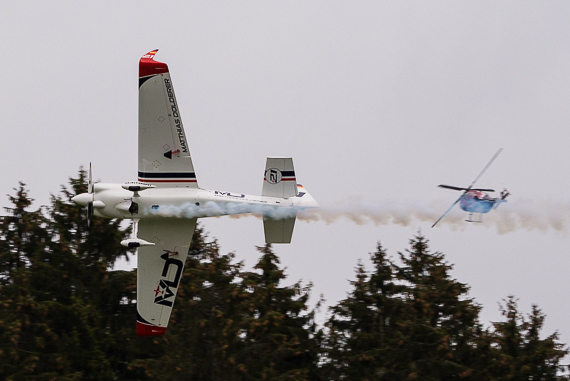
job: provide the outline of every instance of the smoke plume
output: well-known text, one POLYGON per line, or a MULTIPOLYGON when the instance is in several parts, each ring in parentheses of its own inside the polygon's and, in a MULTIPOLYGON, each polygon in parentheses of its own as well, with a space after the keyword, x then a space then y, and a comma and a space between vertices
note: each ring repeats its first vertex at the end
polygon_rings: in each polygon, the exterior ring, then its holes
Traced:
MULTIPOLYGON (((217 217, 227 215, 236 218, 253 215, 259 218, 263 216, 275 219, 289 218, 296 215, 298 220, 307 221, 320 221, 330 224, 338 221, 347 220, 359 225, 367 224, 412 226, 420 222, 432 225, 450 206, 447 201, 436 201, 425 203, 416 202, 386 201, 370 202, 357 201, 323 205, 319 208, 297 208, 285 206, 280 207, 245 203, 220 203, 208 202, 198 207, 191 203, 180 206, 168 206, 156 211, 147 211, 146 213, 164 217, 192 218, 199 217, 217 217)), ((529 200, 517 200, 501 204, 497 209, 485 214, 473 214, 472 220, 481 220, 484 227, 495 229, 499 235, 520 230, 556 231, 563 233, 570 233, 570 203, 529 200)), ((469 213, 461 210, 457 204, 435 227, 447 226, 453 229, 466 229, 470 224, 464 220, 469 219, 469 213)))
MULTIPOLYGON (((385 225, 392 224, 404 226, 425 222, 431 225, 451 206, 445 202, 435 201, 430 203, 392 202, 357 202, 326 206, 318 209, 301 211, 297 215, 299 219, 310 221, 324 221, 329 224, 342 219, 350 220, 357 224, 366 224, 385 225)), ((570 233, 570 203, 529 200, 516 200, 516 202, 502 203, 497 209, 481 215, 476 213, 471 216, 471 220, 482 221, 480 225, 496 230, 498 234, 504 234, 520 230, 556 231, 562 233, 570 233)), ((469 213, 461 210, 457 204, 435 227, 448 226, 454 229, 464 229, 470 225, 466 221, 469 217, 469 213)))

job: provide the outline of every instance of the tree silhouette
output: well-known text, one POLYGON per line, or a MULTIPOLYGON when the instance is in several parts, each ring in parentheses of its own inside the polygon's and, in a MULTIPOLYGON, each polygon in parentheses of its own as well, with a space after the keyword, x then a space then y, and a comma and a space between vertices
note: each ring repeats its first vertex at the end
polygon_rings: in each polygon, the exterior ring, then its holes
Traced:
POLYGON ((81 170, 47 205, 34 210, 25 184, 21 183, 9 197, 10 205, 0 217, 0 379, 19 380, 231 380, 562 380, 560 360, 569 352, 556 332, 548 336, 541 334, 546 316, 535 304, 528 315, 520 313, 515 296, 508 296, 500 306, 504 320, 485 328, 479 321, 480 306, 468 295, 469 287, 450 276, 453 269, 442 253, 430 251, 427 239, 419 234, 412 238, 408 249, 398 255, 398 262, 388 257, 386 250, 379 243, 370 257, 373 267, 369 272, 359 260, 347 298, 330 307, 330 315, 323 330, 316 324, 315 317, 323 297, 312 310, 308 305, 312 284, 295 283, 284 286, 287 276, 270 244, 258 247, 261 257, 252 270, 246 270, 233 253, 221 254, 216 240, 208 238, 200 224, 196 227, 168 331, 164 337, 136 338, 136 271, 117 271, 112 269, 119 259, 127 258, 128 250, 119 244, 131 231, 118 220, 93 217, 91 229, 87 229, 86 210, 70 202, 72 197, 86 191, 86 172, 81 170))

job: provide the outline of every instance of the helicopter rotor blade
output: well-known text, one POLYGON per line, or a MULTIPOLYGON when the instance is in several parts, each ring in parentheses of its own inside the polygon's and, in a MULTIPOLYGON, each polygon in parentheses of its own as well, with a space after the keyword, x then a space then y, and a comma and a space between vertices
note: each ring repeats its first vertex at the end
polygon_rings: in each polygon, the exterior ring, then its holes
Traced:
POLYGON ((469 190, 466 188, 453 186, 442 184, 441 184, 437 186, 439 187, 448 189, 457 190, 464 190, 462 191, 469 190))
POLYGON ((504 148, 499 148, 497 152, 495 154, 483 169, 471 184, 467 189, 468 190, 470 190, 479 179, 485 172, 490 166, 502 151, 503 149, 504 148))
POLYGON ((455 190, 462 191, 467 191, 471 190, 476 191, 490 192, 494 192, 494 189, 480 188, 466 188, 453 186, 442 184, 441 183, 438 187, 455 190))
POLYGON ((436 226, 436 225, 445 215, 449 213, 454 206, 462 199, 467 191, 463 193, 449 208, 432 226, 432 228, 436 226))

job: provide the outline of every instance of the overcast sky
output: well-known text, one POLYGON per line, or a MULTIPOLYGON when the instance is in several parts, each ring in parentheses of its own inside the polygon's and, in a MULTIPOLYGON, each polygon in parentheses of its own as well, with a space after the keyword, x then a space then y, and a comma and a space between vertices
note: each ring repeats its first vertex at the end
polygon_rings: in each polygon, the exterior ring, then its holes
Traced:
MULTIPOLYGON (((20 180, 26 183, 37 206, 45 204, 78 169, 92 161, 96 180, 119 183, 137 179, 138 60, 145 52, 159 48, 156 60, 168 63, 200 187, 260 195, 266 156, 293 156, 298 181, 329 211, 327 220, 297 222, 291 245, 274 246, 291 281, 314 282, 314 296, 322 293, 330 306, 346 296, 359 257, 366 263, 379 240, 393 257, 408 247, 408 242, 418 231, 429 239, 432 251, 441 251, 454 266, 453 277, 471 286, 470 295, 483 305, 482 322, 501 319, 496 303, 510 294, 520 297, 520 310, 529 313, 534 302, 547 314, 545 334, 560 330, 563 342, 570 343, 568 291, 570 213, 568 144, 570 140, 570 4, 566 1, 388 1, 168 1, 58 1, 42 2, 17 0, 0 3, 0 32, 3 50, 0 77, 0 160, 2 167, 0 194, 11 194, 20 180), (505 149, 476 185, 481 187, 512 190, 508 204, 484 216, 484 224, 469 224, 459 207, 432 230, 431 225, 460 194, 436 187, 440 183, 467 187, 500 146, 505 149), (351 216, 334 218, 334 211, 351 216), (389 218, 397 213, 400 224, 389 218)), ((201 219, 210 235, 217 238, 224 253, 232 251, 251 268, 259 258, 254 246, 264 244, 262 222, 255 217, 237 218, 201 219)), ((0 206, 8 206, 8 197, 1 198, 0 206)))

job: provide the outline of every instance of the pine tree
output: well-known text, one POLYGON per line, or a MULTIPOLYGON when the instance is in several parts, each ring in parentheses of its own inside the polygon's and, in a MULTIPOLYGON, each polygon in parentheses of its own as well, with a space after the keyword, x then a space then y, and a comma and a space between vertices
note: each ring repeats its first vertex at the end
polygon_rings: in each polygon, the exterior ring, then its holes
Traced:
MULTIPOLYGON (((104 364, 110 374, 120 374, 125 370, 126 352, 130 350, 126 338, 134 336, 134 325, 135 306, 132 302, 134 298, 136 275, 132 272, 116 272, 111 270, 118 259, 127 257, 128 250, 119 243, 130 234, 130 228, 121 228, 121 220, 92 217, 91 229, 87 227, 86 209, 75 204, 70 199, 76 195, 87 192, 87 172, 80 169, 78 177, 69 179, 70 188, 62 187, 61 195, 52 196, 50 233, 56 239, 49 259, 64 272, 60 281, 56 283, 58 289, 51 292, 63 293, 57 299, 77 311, 82 311, 88 328, 78 333, 78 339, 86 349, 91 347, 92 355, 82 354, 83 358, 91 357, 91 360, 85 359, 81 366, 89 369, 90 364, 104 364)), ((69 325, 62 325, 60 331, 62 335, 67 335, 69 325)), ((89 373, 102 373, 100 370, 89 373)), ((72 356, 79 356, 76 351, 72 356)))
POLYGON ((518 310, 517 301, 514 296, 509 296, 500 306, 500 310, 506 321, 493 323, 494 331, 492 335, 495 344, 496 356, 492 372, 496 380, 537 380, 548 381, 561 379, 558 374, 564 368, 560 365, 560 361, 568 352, 564 345, 558 342, 560 335, 556 332, 544 339, 540 339, 540 332, 544 324, 545 316, 536 305, 532 305, 532 312, 525 318, 518 310))
POLYGON ((6 208, 7 215, 0 218, 0 368, 0 378, 9 380, 23 378, 31 374, 37 374, 40 364, 40 352, 51 335, 47 324, 43 322, 41 318, 45 310, 45 306, 40 306, 35 297, 31 267, 35 265, 33 260, 38 253, 46 249, 48 237, 44 227, 45 221, 40 210, 31 212, 27 210, 31 205, 33 201, 29 196, 24 184, 20 183, 15 196, 8 196, 13 206, 6 208))
POLYGON ((320 334, 314 321, 315 310, 308 311, 308 302, 312 285, 302 286, 299 281, 291 286, 279 286, 286 277, 284 270, 279 268, 279 259, 273 252, 270 243, 257 249, 263 254, 254 269, 262 272, 247 272, 243 277, 242 287, 250 294, 246 302, 246 320, 242 333, 243 347, 236 357, 238 367, 243 373, 243 380, 303 380, 318 379, 317 365, 320 340, 320 334))
POLYGON ((394 380, 409 379, 441 380, 458 378, 477 379, 481 375, 473 366, 476 362, 476 343, 484 332, 478 321, 479 306, 467 297, 468 287, 452 278, 449 273, 452 267, 445 262, 443 254, 430 252, 424 237, 418 236, 410 241, 411 248, 403 254, 399 253, 402 265, 398 266, 388 259, 380 244, 372 257, 375 269, 369 276, 360 262, 357 268, 357 280, 352 282, 353 290, 347 298, 331 309, 333 313, 328 322, 327 355, 324 368, 330 379, 394 380))
POLYGON ((400 351, 399 367, 406 373, 408 378, 419 378, 427 380, 442 380, 460 378, 478 379, 479 376, 470 365, 473 360, 473 344, 477 339, 477 333, 482 331, 478 318, 481 307, 467 296, 469 288, 466 284, 461 283, 451 277, 452 266, 445 262, 443 254, 438 252, 433 253, 429 251, 428 242, 423 236, 419 235, 410 241, 411 248, 404 254, 400 252, 400 258, 403 264, 397 276, 408 286, 405 297, 407 317, 400 322, 405 338, 400 351))
POLYGON ((113 313, 106 316, 105 306, 115 310, 122 300, 103 299, 108 293, 109 269, 117 258, 112 252, 125 256, 125 249, 118 244, 127 232, 112 221, 100 221, 102 228, 91 233, 86 231, 81 209, 70 202, 71 197, 86 190, 84 185, 85 173, 81 170, 79 179, 69 179, 74 187, 74 194, 64 189, 64 196, 52 197, 52 204, 33 212, 26 210, 32 203, 22 183, 16 196, 10 198, 15 207, 8 209, 10 214, 2 219, 0 225, 2 269, 5 273, 0 298, 6 308, 2 310, 3 320, 11 323, 10 330, 1 330, 0 335, 8 337, 14 346, 6 351, 15 355, 0 372, 7 379, 51 378, 68 379, 108 379, 113 377, 112 358, 105 353, 106 349, 115 347, 113 340, 108 340, 110 331, 107 323, 113 320, 113 313))
POLYGON ((154 352, 160 355, 132 361, 129 366, 132 375, 138 374, 140 379, 146 378, 161 380, 228 380, 285 379, 296 380, 317 379, 315 374, 318 357, 318 343, 313 311, 306 312, 310 286, 302 287, 299 283, 288 287, 280 287, 278 283, 285 278, 284 271, 278 268, 279 261, 268 245, 259 249, 264 254, 255 268, 262 272, 243 272, 243 262, 234 263, 235 254, 221 255, 216 240, 208 241, 199 224, 195 232, 167 334, 155 340, 154 352))
POLYGON ((370 255, 374 266, 374 271, 368 275, 362 262, 358 263, 356 270, 356 281, 351 281, 353 290, 346 298, 331 308, 332 315, 326 324, 328 331, 326 345, 327 351, 324 361, 323 371, 329 379, 349 379, 372 380, 381 378, 386 380, 399 379, 400 375, 394 372, 393 353, 398 350, 401 337, 398 322, 403 306, 401 294, 404 290, 403 286, 395 283, 395 266, 388 258, 385 249, 378 243, 376 252, 370 255))

